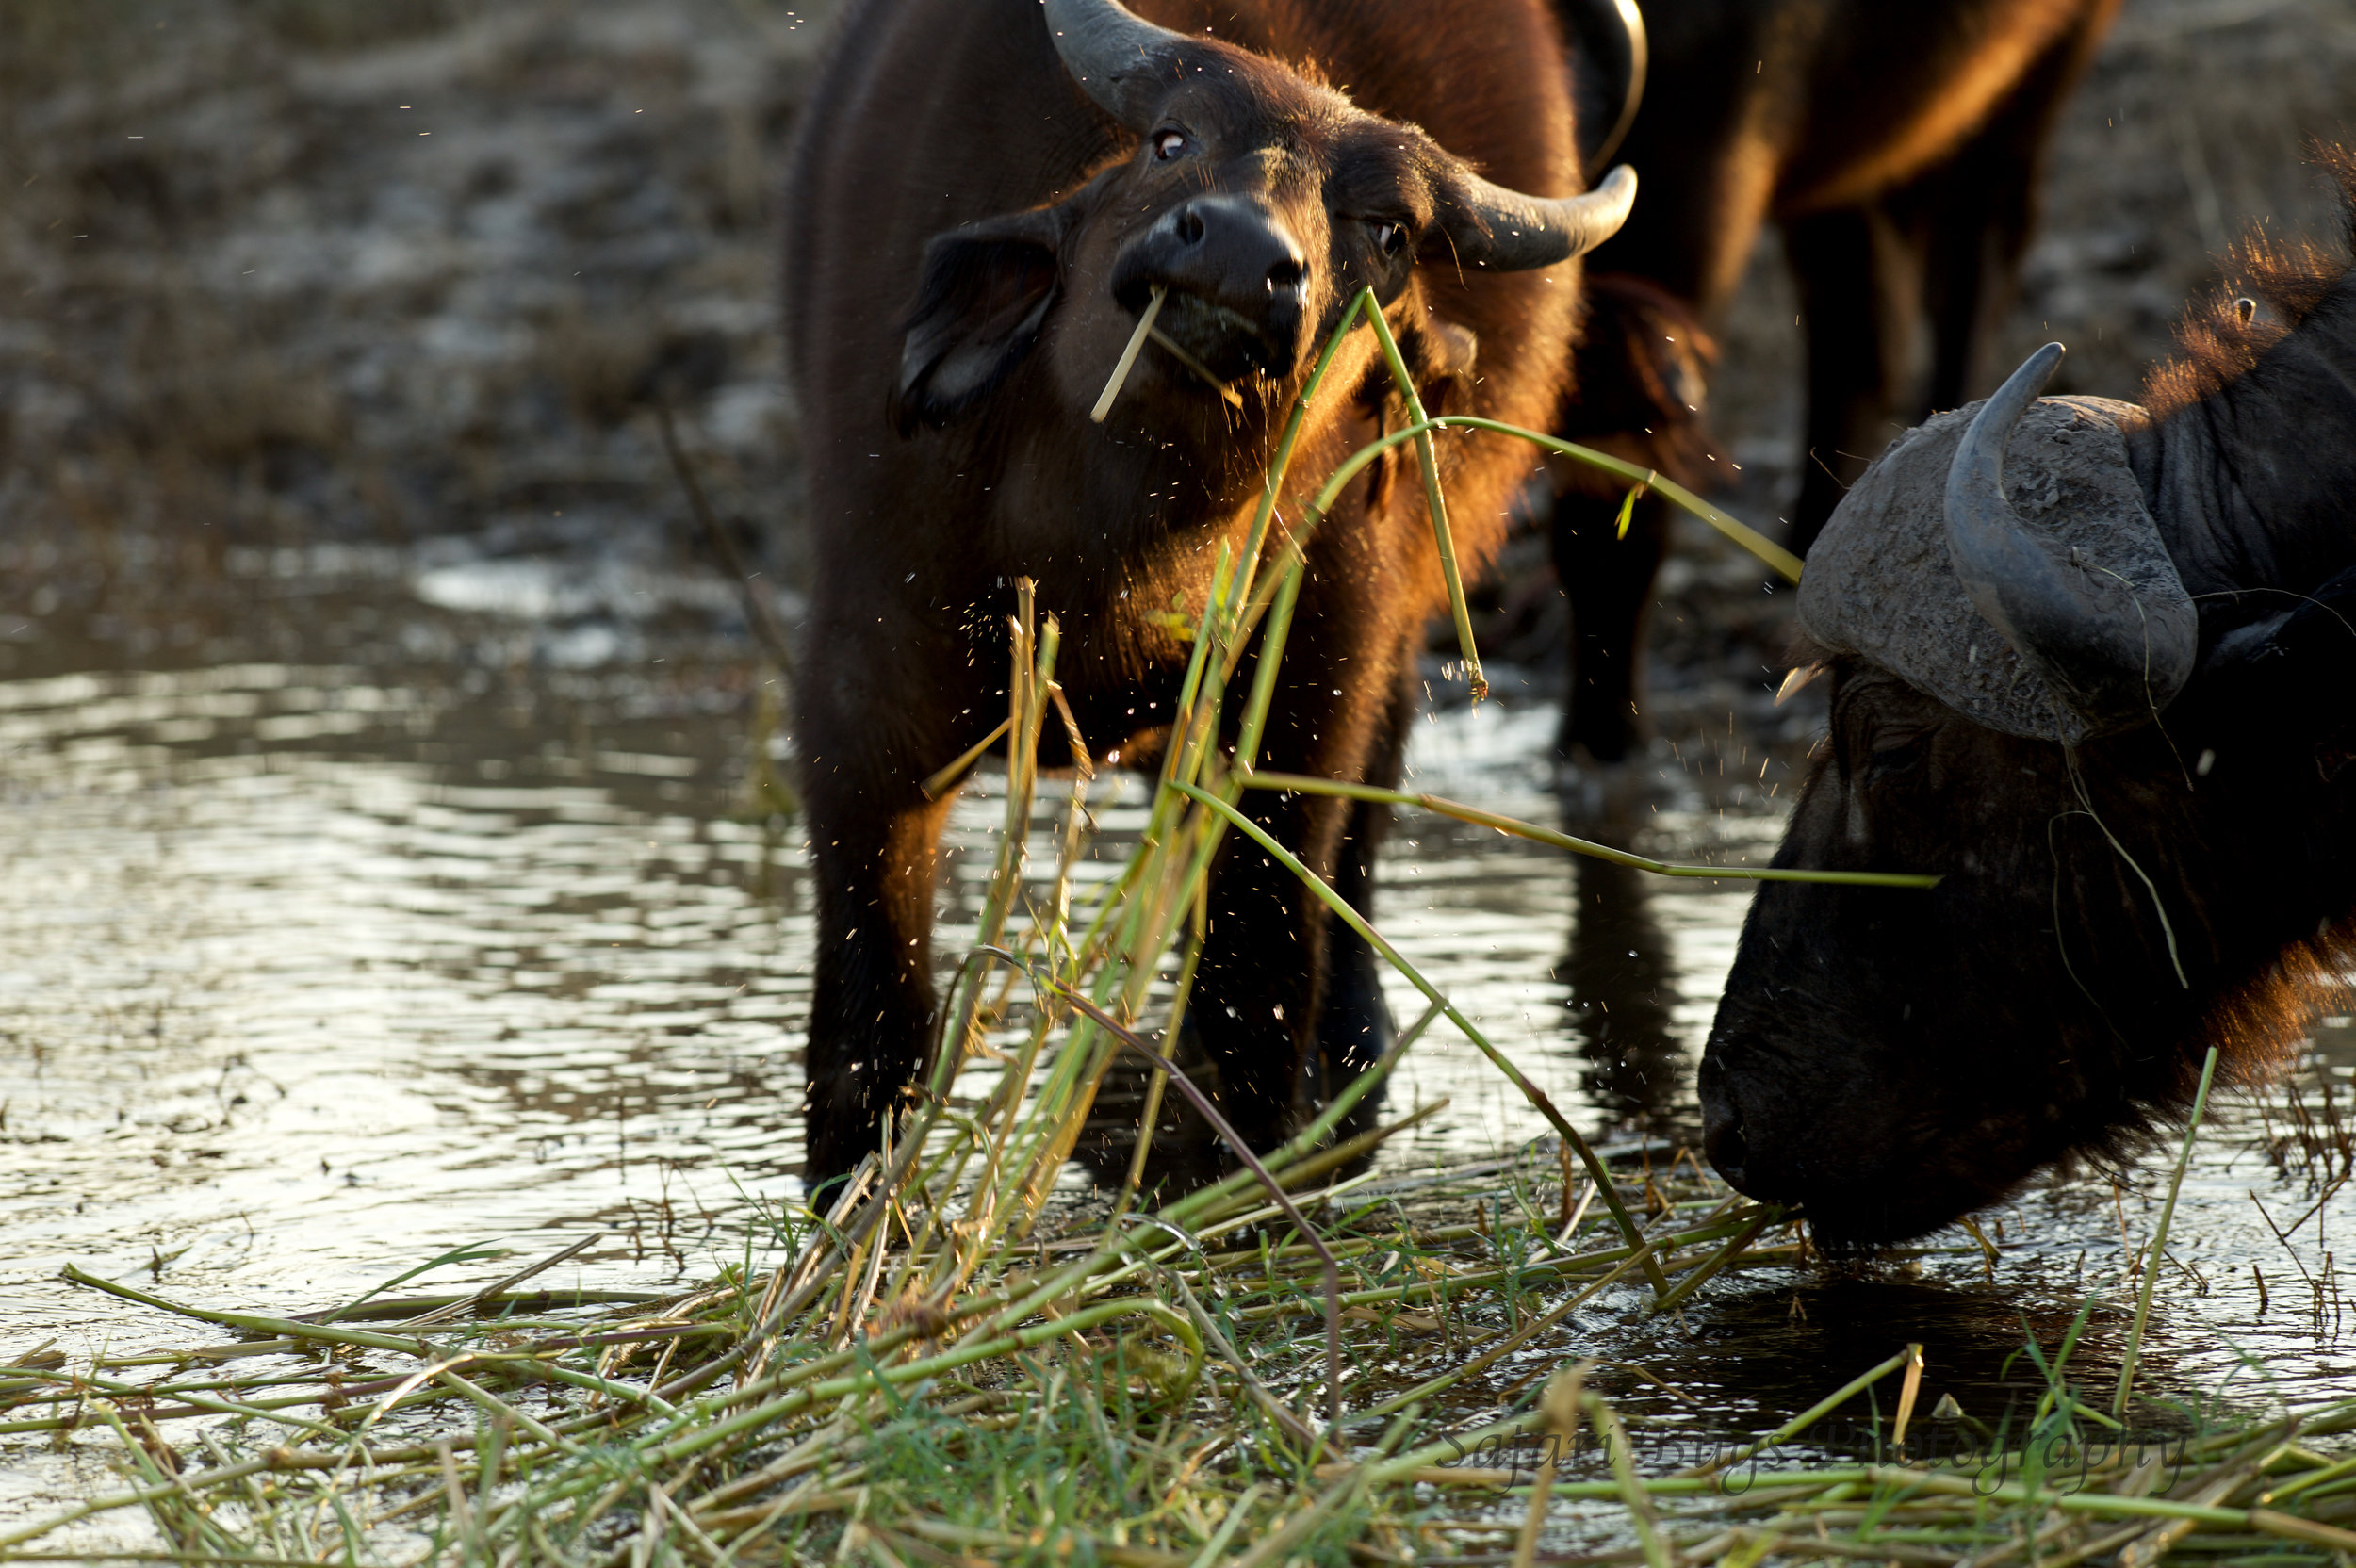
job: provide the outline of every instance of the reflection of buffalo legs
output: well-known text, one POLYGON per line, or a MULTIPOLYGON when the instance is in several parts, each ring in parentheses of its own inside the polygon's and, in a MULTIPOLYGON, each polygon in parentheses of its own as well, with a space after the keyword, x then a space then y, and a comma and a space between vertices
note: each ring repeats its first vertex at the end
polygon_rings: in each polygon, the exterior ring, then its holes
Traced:
POLYGON ((1673 1021, 1678 990, 1675 963, 1666 939, 1651 914, 1641 871, 1582 858, 1574 866, 1574 909, 1569 952, 1555 977, 1567 985, 1573 1034, 1588 1064, 1583 1086, 1591 1102, 1618 1123, 1649 1132, 1664 1127, 1677 1112, 1686 1068, 1673 1021))

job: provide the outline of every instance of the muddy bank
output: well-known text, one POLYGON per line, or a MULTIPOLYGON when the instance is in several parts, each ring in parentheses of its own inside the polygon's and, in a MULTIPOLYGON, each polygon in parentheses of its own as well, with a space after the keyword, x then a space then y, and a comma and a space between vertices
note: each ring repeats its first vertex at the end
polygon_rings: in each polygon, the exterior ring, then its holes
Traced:
POLYGON ((766 3, 345 7, 158 4, 12 7, 17 55, 0 131, 0 498, 13 535, 155 536, 176 561, 236 544, 403 543, 457 532, 491 550, 660 551, 677 495, 643 415, 650 396, 679 404, 716 493, 765 540, 788 507, 794 435, 777 376, 769 184, 817 42, 818 27, 766 3))
MULTIPOLYGON (((689 549, 684 510, 645 413, 651 396, 675 400, 721 506, 771 573, 793 579, 794 425, 776 344, 772 181, 833 7, 748 0, 510 6, 420 0, 358 11, 312 0, 144 0, 105 8, 33 0, 0 18, 0 509, 9 544, 42 536, 116 577, 216 570, 227 546, 465 539, 473 551, 656 559, 689 549)), ((2057 335, 2073 347, 2063 389, 2131 396, 2184 301, 2211 284, 2217 250, 2259 221, 2279 235, 2336 230, 2333 197, 2300 159, 2309 138, 2342 134, 2356 87, 2356 7, 2346 0, 2131 0, 2053 147, 2044 221, 1999 359, 2057 335)), ((1714 406, 1730 502, 1763 525, 1779 515, 1800 475, 1794 308, 1771 240, 1728 321, 1714 406)), ((1773 660, 1781 609, 1707 539, 1666 577, 1655 635, 1672 729, 1752 685, 1773 660)), ((1544 665, 1560 616, 1535 540, 1509 564, 1521 656, 1544 665)), ((50 582, 35 620, 88 618, 96 592, 50 556, 0 564, 17 615, 35 610, 28 573, 50 582)))

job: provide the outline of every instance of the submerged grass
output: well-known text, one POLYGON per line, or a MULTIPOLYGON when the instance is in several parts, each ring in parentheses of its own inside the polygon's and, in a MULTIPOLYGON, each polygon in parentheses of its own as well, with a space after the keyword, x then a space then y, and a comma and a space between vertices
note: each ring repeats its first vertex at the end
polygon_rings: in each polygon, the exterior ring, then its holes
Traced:
MULTIPOLYGON (((0 1535, 0 1559, 269 1563, 629 1564, 1040 1562, 1198 1568, 1212 1564, 1634 1562, 1748 1568, 1770 1557, 2053 1568, 2103 1556, 2322 1563, 2356 1548, 2356 1462, 2306 1446, 2356 1424, 2356 1406, 2181 1442, 2167 1476, 2149 1446, 2120 1441, 2067 1380, 2070 1346, 2039 1364, 2052 1387, 2024 1432, 1996 1436, 1970 1466, 1890 1446, 1805 1452, 1813 1424, 1902 1371, 1909 1418, 1921 1352, 1906 1345, 1756 1442, 1665 1475, 1638 1462, 1660 1424, 1613 1407, 1569 1360, 1580 1310, 1672 1313, 1724 1272, 1805 1260, 1797 1219, 1734 1196, 1692 1160, 1592 1148, 1527 1075, 1317 876, 1294 869, 1427 999, 1424 1015, 1290 1143, 1176 1198, 1144 1185, 1162 1088, 1173 1084, 1223 1135, 1216 1109, 1168 1060, 1192 991, 1209 864, 1230 829, 1293 863, 1239 807, 1249 788, 1340 789, 1252 772, 1301 576, 1301 544, 1354 468, 1334 477, 1264 563, 1297 412, 1249 540, 1219 565, 1140 846, 1109 883, 1074 878, 1090 833, 1088 771, 1072 778, 1047 873, 1029 867, 1042 727, 1072 722, 1055 678, 1060 629, 1020 592, 1009 685, 1006 817, 974 947, 954 978, 925 1081, 881 1147, 845 1182, 782 1217, 780 1259, 664 1298, 521 1293, 536 1265, 488 1291, 396 1300, 379 1292, 317 1315, 217 1312, 71 1270, 74 1282, 242 1335, 219 1345, 70 1365, 44 1353, 0 1371, 0 1432, 111 1435, 124 1485, 0 1535), (1444 1021, 1484 1054, 1556 1130, 1509 1159, 1410 1176, 1371 1172, 1370 1156, 1437 1106, 1373 1122, 1374 1092, 1418 1036, 1444 1021), (1111 1206, 1054 1200, 1055 1184, 1119 1052, 1154 1064, 1137 1157, 1111 1206), (109 1514, 149 1520, 163 1550, 109 1550, 109 1514), (1227 690, 1255 639, 1263 656, 1238 706, 1227 690)), ((1664 874, 1742 874, 1665 865, 1421 796, 1397 799, 1664 874)), ((1415 417, 1399 442, 1467 422, 1415 417)))

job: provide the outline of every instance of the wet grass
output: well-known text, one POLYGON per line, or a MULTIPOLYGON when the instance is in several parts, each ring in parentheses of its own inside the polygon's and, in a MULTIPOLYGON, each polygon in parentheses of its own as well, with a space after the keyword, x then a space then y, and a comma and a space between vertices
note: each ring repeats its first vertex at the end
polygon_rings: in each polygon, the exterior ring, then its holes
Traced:
POLYGON ((1313 1247, 1250 1170, 1154 1209, 1089 1217, 1030 1202, 1011 1161, 985 1186, 963 1176, 1028 1119, 961 1115, 953 1130, 869 1163, 826 1208, 774 1216, 799 1243, 770 1271, 735 1270, 693 1292, 654 1300, 518 1291, 370 1299, 303 1318, 212 1312, 82 1275, 79 1282, 234 1331, 228 1343, 71 1367, 43 1355, 0 1373, 0 1430, 111 1433, 124 1486, 0 1539, 8 1558, 116 1556, 74 1532, 116 1511, 145 1514, 175 1560, 219 1562, 1609 1562, 1753 1564, 1770 1558, 1937 1563, 2331 1562, 2356 1544, 2356 1459, 2330 1440, 2356 1428, 2356 1403, 2253 1422, 2145 1398, 2119 1423, 2070 1368, 2085 1312, 2054 1346, 2023 1348, 2044 1388, 2030 1410, 1993 1432, 1953 1411, 1914 1409, 1920 1349, 1905 1345, 1752 1442, 1695 1446, 1689 1422, 1620 1410, 1572 1354, 1580 1313, 1657 1313, 1638 1259, 1656 1259, 1677 1296, 1724 1271, 1804 1259, 1803 1229, 1729 1195, 1693 1163, 1611 1162, 1615 1194, 1641 1224, 1633 1248, 1558 1147, 1417 1177, 1333 1174, 1422 1110, 1320 1152, 1309 1135, 1265 1162, 1319 1246, 1313 1247), (1336 1382, 1321 1329, 1334 1306, 1347 1348, 1336 1382))

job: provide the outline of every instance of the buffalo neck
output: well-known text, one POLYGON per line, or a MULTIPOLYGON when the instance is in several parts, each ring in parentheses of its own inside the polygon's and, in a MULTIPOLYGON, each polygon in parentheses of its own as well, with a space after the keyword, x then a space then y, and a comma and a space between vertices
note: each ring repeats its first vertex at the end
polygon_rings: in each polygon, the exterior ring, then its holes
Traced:
MULTIPOLYGON (((1040 573, 1058 565, 1092 576, 1131 572, 1138 562, 1172 553, 1201 557, 1206 576, 1221 538, 1239 546, 1261 499, 1288 396, 1262 389, 1251 413, 1231 416, 1213 400, 1203 408, 1159 409, 1149 420, 1124 428, 1120 413, 1102 428, 1077 418, 1031 422, 967 455, 958 466, 990 488, 973 497, 989 521, 984 535, 990 574, 1040 573)), ((1289 526, 1320 481, 1380 428, 1341 395, 1329 391, 1295 448, 1279 517, 1289 526)))
POLYGON ((1039 571, 1056 562, 1087 571, 1111 571, 1174 538, 1192 539, 1220 531, 1258 498, 1257 480, 1246 466, 1182 446, 1089 431, 1058 433, 1013 444, 1003 464, 983 470, 999 476, 988 501, 992 552, 1006 572, 1039 571))
POLYGON ((2348 526, 2349 497, 2356 496, 2356 286, 2345 276, 2303 319, 2268 348, 2247 369, 2128 434, 2130 458, 2160 532, 2206 624, 2226 625, 2285 608, 2278 594, 2307 592, 2356 562, 2356 530, 2348 526))

